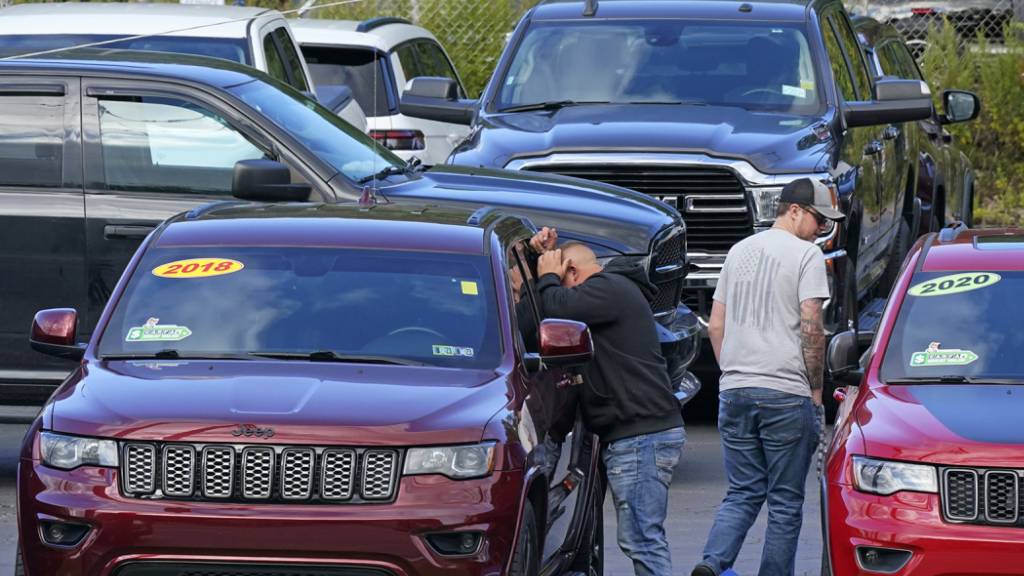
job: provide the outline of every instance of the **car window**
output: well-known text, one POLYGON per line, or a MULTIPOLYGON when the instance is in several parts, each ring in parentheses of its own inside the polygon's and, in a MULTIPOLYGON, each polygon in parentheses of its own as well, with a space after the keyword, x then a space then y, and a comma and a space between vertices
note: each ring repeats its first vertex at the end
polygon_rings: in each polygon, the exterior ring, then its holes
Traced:
POLYGON ((444 77, 455 81, 459 86, 459 98, 466 98, 458 77, 454 69, 442 50, 436 43, 429 41, 419 41, 414 44, 416 54, 419 64, 419 76, 425 76, 444 77))
POLYGON ((847 61, 858 100, 871 100, 872 96, 870 80, 866 71, 859 44, 852 32, 846 19, 835 13, 829 16, 838 42, 847 61))
POLYGON ((199 105, 179 99, 154 97, 121 97, 99 99, 100 142, 103 154, 103 167, 107 188, 114 190, 153 191, 205 194, 230 194, 234 164, 240 160, 264 158, 264 153, 222 118, 199 105))
POLYGON ((309 86, 303 68, 301 59, 290 36, 284 27, 279 27, 272 33, 276 38, 283 55, 283 64, 289 74, 290 78, 289 84, 298 90, 303 91, 309 91, 309 86))
POLYGON ((539 307, 539 298, 536 291, 536 278, 528 263, 526 241, 521 241, 508 249, 506 256, 508 284, 512 288, 518 332, 525 352, 532 353, 539 353, 539 326, 540 322, 539 307))
POLYGON ((906 45, 901 42, 893 42, 888 45, 894 55, 901 77, 908 79, 924 80, 920 72, 912 55, 906 45))
POLYGON ((61 174, 64 130, 64 96, 14 95, 2 95, 0 99, 0 186, 49 187, 59 187, 62 183, 61 174))
POLYGON ((899 67, 892 51, 890 43, 876 48, 874 51, 875 56, 881 69, 882 76, 893 76, 902 77, 902 71, 899 67))
POLYGON ((278 50, 272 34, 268 34, 264 37, 263 44, 264 52, 267 64, 267 73, 272 77, 282 82, 290 85, 282 56, 278 50))
POLYGON ((326 107, 336 110, 332 103, 332 95, 337 94, 340 87, 348 87, 359 105, 369 117, 385 115, 393 111, 388 98, 387 82, 388 78, 384 64, 384 59, 377 51, 360 48, 345 48, 304 46, 302 49, 320 100, 326 107))
POLYGON ((397 54, 405 77, 407 82, 413 78, 426 75, 422 71, 417 60, 414 46, 411 42, 396 49, 397 54))
POLYGON ((824 42, 835 81, 840 94, 844 101, 857 101, 859 98, 855 88, 851 74, 838 39, 829 19, 824 19, 821 26, 824 42))
POLYGON ((108 42, 121 38, 126 38, 122 41, 102 45, 103 49, 117 49, 140 50, 197 55, 224 59, 248 65, 252 64, 248 44, 244 39, 173 36, 156 36, 128 37, 116 35, 81 34, 37 34, 33 35, 0 35, 0 54, 5 55, 24 54, 100 42, 108 42))

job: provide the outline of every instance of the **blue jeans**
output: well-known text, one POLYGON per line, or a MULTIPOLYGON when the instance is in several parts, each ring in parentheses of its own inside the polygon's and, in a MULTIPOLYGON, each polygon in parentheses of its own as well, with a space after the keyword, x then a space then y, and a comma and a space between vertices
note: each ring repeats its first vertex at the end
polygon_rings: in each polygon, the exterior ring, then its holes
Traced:
POLYGON ((816 411, 811 399, 764 388, 741 388, 721 391, 718 423, 723 444, 724 460, 728 481, 728 491, 718 511, 703 552, 703 562, 719 574, 733 566, 748 531, 767 498, 768 522, 758 576, 793 576, 795 569, 795 556, 802 519, 805 481, 820 433, 816 411))
POLYGON ((607 444, 603 452, 603 458, 617 516, 617 537, 620 548, 627 557, 632 559, 636 576, 668 576, 672 574, 670 552, 664 528, 667 509, 669 487, 686 438, 684 427, 678 427, 660 432, 621 439, 607 444))

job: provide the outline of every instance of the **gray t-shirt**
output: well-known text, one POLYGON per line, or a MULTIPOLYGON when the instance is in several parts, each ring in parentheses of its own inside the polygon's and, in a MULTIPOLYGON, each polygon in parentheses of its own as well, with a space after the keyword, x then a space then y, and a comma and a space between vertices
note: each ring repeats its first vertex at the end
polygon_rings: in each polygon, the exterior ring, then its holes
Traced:
POLYGON ((824 256, 818 247, 784 230, 773 228, 747 238, 733 246, 728 253, 713 299, 726 306, 724 339, 720 355, 721 377, 720 390, 748 387, 762 387, 802 396, 811 396, 800 340, 800 310, 802 301, 813 298, 827 299, 830 295, 825 269, 824 256))

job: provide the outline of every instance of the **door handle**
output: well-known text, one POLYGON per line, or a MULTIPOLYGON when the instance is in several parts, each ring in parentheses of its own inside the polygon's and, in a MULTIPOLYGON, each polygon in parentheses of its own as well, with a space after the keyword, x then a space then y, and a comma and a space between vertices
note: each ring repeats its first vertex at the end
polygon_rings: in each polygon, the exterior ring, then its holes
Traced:
POLYGON ((900 129, 894 126, 889 125, 883 132, 882 137, 885 140, 892 140, 898 137, 901 133, 900 129))
POLYGON ((882 151, 883 147, 882 143, 880 141, 874 140, 865 145, 864 151, 864 155, 869 156, 878 154, 882 151))
POLYGON ((144 238, 155 229, 155 226, 149 225, 106 225, 104 228, 104 238, 108 239, 127 238, 144 238))

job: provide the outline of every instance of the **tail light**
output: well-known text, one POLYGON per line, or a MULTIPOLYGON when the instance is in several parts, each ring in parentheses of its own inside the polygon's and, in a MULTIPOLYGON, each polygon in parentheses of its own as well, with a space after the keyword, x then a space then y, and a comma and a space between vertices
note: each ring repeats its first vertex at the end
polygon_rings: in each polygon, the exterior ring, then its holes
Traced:
POLYGON ((370 136, 389 149, 394 150, 421 150, 425 149, 425 139, 423 133, 417 130, 370 130, 370 136))

